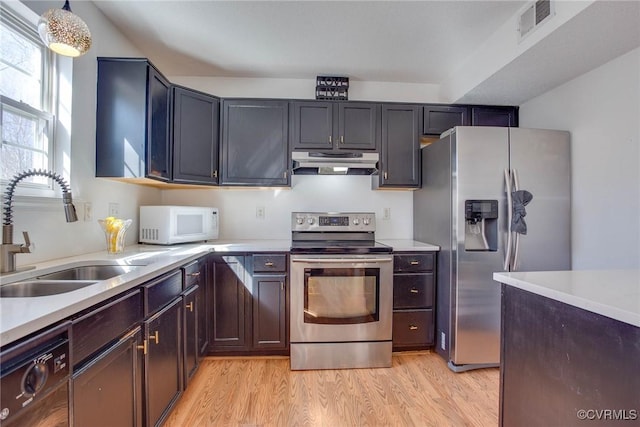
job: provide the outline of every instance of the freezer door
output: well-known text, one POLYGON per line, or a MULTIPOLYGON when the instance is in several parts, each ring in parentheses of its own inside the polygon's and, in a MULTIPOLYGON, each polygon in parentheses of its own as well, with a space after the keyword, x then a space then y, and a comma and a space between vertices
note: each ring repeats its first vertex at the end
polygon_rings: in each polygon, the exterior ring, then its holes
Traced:
POLYGON ((571 269, 571 201, 570 197, 571 187, 570 133, 563 131, 516 128, 510 128, 510 166, 517 178, 520 189, 529 191, 534 197, 526 207, 525 221, 527 226, 527 235, 518 235, 517 262, 513 271, 529 271, 566 270, 571 269))
POLYGON ((451 362, 456 365, 477 364, 499 364, 500 302, 500 286, 492 278, 493 272, 503 271, 506 229, 506 200, 504 180, 504 171, 509 165, 508 142, 508 128, 488 127, 457 127, 454 134, 452 184, 453 237, 452 292, 452 319, 451 362), (465 248, 465 200, 479 200, 477 199, 498 200, 497 236, 497 251, 470 251, 465 248))

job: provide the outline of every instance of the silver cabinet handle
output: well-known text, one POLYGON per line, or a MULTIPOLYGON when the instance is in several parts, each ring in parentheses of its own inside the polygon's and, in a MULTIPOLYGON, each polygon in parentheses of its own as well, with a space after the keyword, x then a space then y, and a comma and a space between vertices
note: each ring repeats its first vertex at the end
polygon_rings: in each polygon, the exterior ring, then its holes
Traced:
POLYGON ((199 272, 196 272, 192 273, 187 274, 191 277, 196 277, 200 276, 201 273, 199 272))
POLYGON ((273 262, 265 262, 264 265, 266 267, 273 267, 274 263, 273 265, 273 262))
POLYGON ((329 135, 329 144, 332 144, 332 137, 333 136, 329 135))
POLYGON ((410 265, 419 265, 420 263, 419 261, 413 260, 414 261, 410 261, 410 265))
POLYGON ((342 134, 340 137, 340 143, 343 144, 344 144, 344 137, 342 134))
POLYGON ((418 328, 418 327, 414 325, 410 325, 409 328, 411 330, 417 330, 418 328))
POLYGON ((410 288, 410 293, 414 294, 418 294, 419 292, 416 288, 412 288, 411 290, 410 288))

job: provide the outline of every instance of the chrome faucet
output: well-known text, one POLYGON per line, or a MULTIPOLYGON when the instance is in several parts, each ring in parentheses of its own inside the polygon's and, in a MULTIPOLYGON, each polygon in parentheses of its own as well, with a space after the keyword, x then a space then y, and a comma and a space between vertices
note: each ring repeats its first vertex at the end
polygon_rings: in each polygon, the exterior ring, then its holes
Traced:
POLYGON ((27 177, 36 175, 50 178, 57 182, 62 190, 65 216, 67 222, 73 222, 77 221, 77 217, 75 207, 72 202, 72 197, 70 189, 65 180, 57 174, 50 171, 37 169, 31 169, 14 176, 7 186, 3 208, 4 216, 2 230, 2 243, 0 246, 0 273, 8 273, 16 271, 15 260, 16 254, 21 253, 30 253, 31 244, 28 233, 24 230, 23 234, 25 242, 24 244, 13 244, 13 220, 12 201, 15 188, 18 182, 27 177))

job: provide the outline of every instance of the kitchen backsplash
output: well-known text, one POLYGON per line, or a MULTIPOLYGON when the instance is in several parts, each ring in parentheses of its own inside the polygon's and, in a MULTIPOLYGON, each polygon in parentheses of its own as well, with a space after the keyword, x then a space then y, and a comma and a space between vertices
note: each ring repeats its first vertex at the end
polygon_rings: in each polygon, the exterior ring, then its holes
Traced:
POLYGON ((376 213, 377 228, 376 238, 412 239, 412 191, 371 191, 371 178, 367 176, 316 176, 294 175, 292 179, 292 189, 234 189, 168 190, 162 192, 162 204, 210 206, 220 208, 220 239, 290 239, 290 224, 291 212, 300 211, 371 211, 376 213), (388 219, 384 219, 384 213, 387 207, 390 214, 388 219), (259 211, 264 212, 264 218, 259 218, 259 211))

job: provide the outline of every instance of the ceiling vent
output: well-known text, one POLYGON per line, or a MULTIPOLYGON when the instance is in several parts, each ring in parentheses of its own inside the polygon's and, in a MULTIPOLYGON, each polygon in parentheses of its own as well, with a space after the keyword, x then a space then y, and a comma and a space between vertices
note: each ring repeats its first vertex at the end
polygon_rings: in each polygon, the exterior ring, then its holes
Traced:
POLYGON ((551 0, 538 0, 526 6, 526 7, 519 16, 518 23, 519 42, 521 41, 532 32, 541 25, 546 22, 555 14, 551 0))

